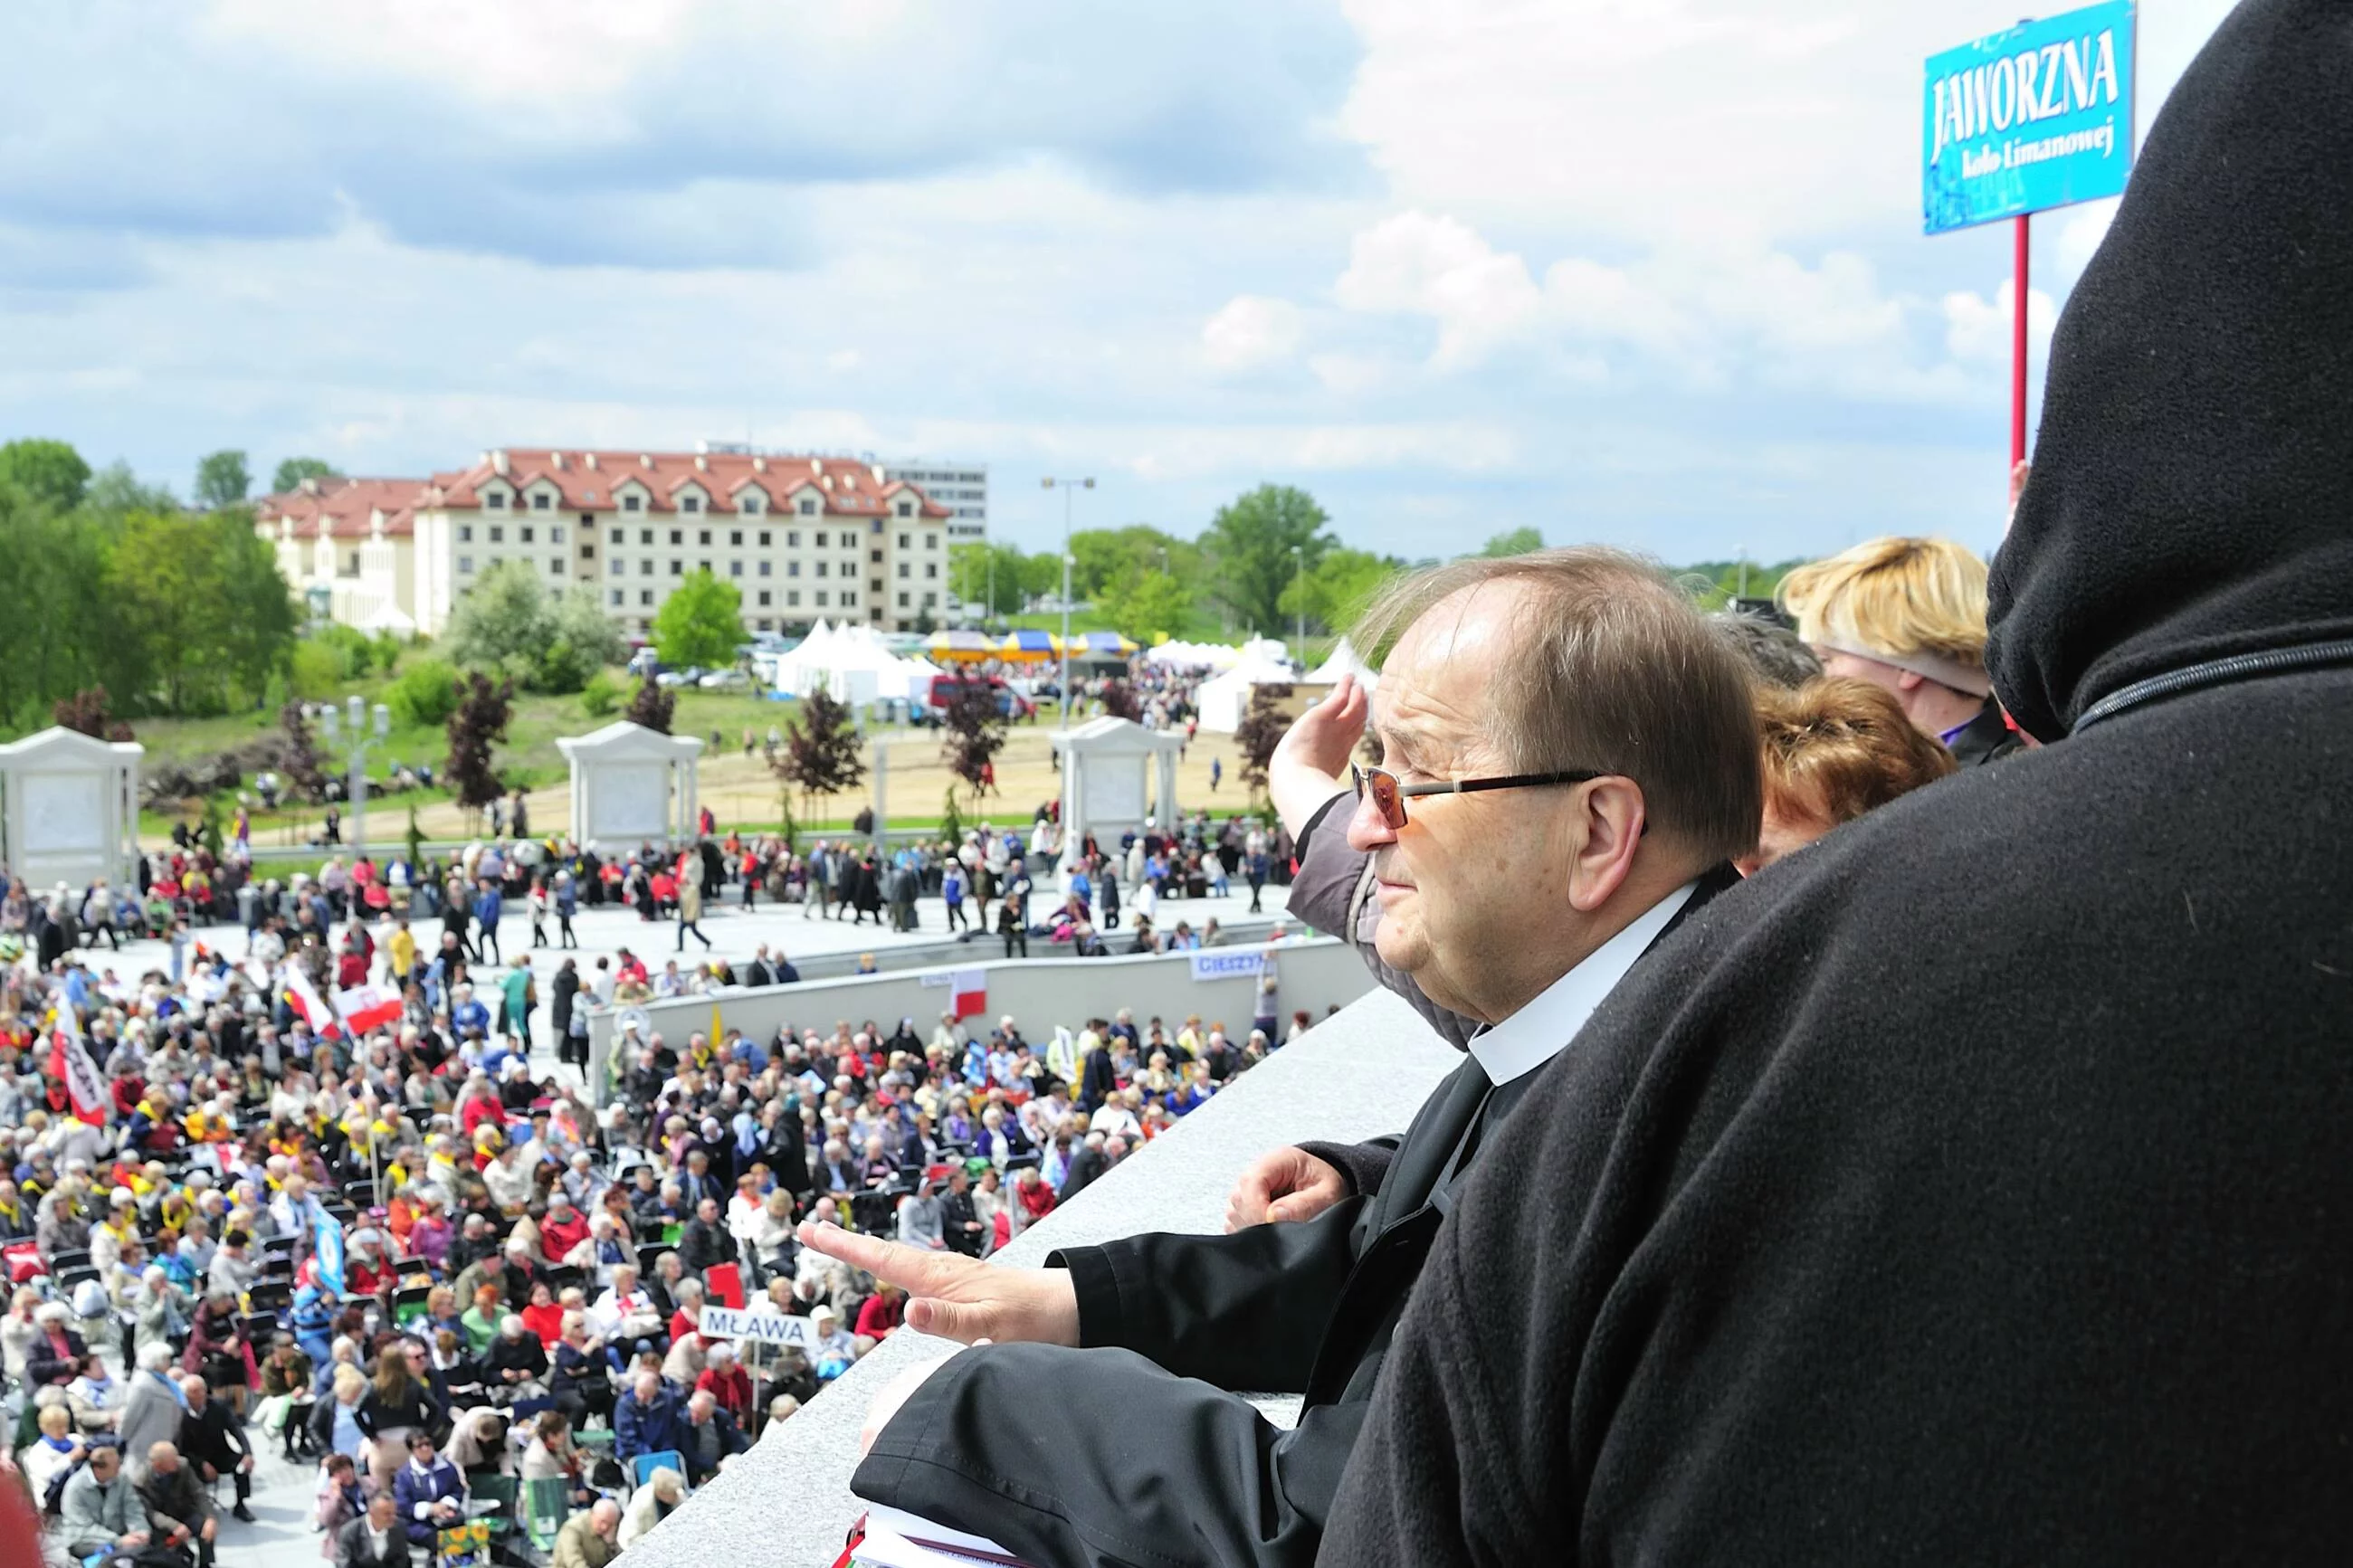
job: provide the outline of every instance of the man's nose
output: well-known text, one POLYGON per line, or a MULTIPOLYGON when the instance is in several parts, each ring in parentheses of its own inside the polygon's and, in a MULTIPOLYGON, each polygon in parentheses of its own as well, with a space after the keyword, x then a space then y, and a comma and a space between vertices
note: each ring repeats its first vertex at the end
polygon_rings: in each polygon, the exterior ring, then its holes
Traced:
POLYGON ((1370 790, 1361 790, 1358 795, 1347 824, 1347 841, 1351 848, 1358 852, 1369 852, 1396 841, 1398 837, 1375 802, 1370 790))

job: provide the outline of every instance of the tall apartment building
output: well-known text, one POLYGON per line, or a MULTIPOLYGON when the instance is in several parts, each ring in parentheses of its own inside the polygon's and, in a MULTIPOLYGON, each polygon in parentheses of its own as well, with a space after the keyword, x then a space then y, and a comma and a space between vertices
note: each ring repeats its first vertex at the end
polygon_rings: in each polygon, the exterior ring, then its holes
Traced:
POLYGON ((987 537, 987 467, 984 464, 959 464, 942 460, 909 459, 881 465, 886 477, 918 486, 928 497, 949 509, 948 535, 952 542, 977 542, 987 537))
MULTIPOLYGON (((494 563, 522 560, 555 592, 586 584, 626 634, 645 636, 673 586, 703 566, 739 587, 746 626, 756 632, 800 629, 818 619, 861 621, 881 630, 909 631, 946 613, 948 507, 863 460, 723 452, 674 453, 503 448, 486 452, 474 466, 408 482, 399 514, 386 513, 385 533, 408 540, 406 555, 385 551, 379 570, 363 550, 347 602, 393 601, 427 635, 446 628, 456 604, 494 563)), ((324 559, 340 567, 348 554, 323 555, 310 535, 345 525, 313 522, 297 495, 264 500, 256 527, 276 541, 294 587, 310 589, 324 559)))

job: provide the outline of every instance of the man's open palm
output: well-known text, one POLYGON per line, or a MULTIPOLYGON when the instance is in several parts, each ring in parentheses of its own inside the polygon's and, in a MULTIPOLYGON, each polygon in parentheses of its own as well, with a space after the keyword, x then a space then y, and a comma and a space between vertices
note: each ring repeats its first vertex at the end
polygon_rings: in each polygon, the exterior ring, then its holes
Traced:
POLYGON ((849 1232, 830 1224, 804 1223, 797 1233, 802 1244, 904 1289, 909 1299, 904 1320, 908 1327, 969 1344, 980 1340, 1036 1342, 1076 1347, 1080 1341, 1075 1290, 1066 1271, 1004 1268, 957 1255, 938 1253, 849 1232))

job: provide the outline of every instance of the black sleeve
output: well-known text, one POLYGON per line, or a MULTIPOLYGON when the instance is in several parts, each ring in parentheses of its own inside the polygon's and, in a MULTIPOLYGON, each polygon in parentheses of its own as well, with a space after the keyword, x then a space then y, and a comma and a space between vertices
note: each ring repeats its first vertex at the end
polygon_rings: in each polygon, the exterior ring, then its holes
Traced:
POLYGON ((1398 1134, 1388 1134, 1355 1145, 1310 1141, 1298 1145, 1301 1151, 1332 1164, 1341 1173, 1353 1195, 1368 1196, 1377 1194, 1402 1137, 1398 1134))
POLYGON ((851 1479, 858 1496, 991 1537, 1028 1562, 1099 1568, 1305 1568, 1314 1562, 1364 1405, 1318 1406, 1291 1433, 1275 1427, 1244 1399, 1168 1372, 1131 1352, 1004 1343, 959 1352, 923 1385, 886 1426, 851 1479))
POLYGON ((1050 1255, 1047 1265, 1070 1270, 1079 1308, 1082 1347, 1134 1351, 1181 1378, 1198 1378, 1222 1388, 1290 1393, 1303 1390, 1329 1319, 1356 1260, 1355 1229, 1365 1203, 1351 1198, 1299 1225, 1257 1226, 1227 1236, 1148 1234, 1093 1247, 1063 1249, 1050 1255))

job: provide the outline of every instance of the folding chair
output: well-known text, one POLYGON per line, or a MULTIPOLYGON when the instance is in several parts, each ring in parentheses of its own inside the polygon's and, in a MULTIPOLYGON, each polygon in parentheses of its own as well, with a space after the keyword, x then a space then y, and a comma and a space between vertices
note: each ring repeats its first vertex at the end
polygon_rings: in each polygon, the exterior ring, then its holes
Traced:
POLYGON ((499 1473, 475 1475, 470 1472, 468 1484, 470 1497, 477 1501, 492 1501, 499 1505, 498 1512, 486 1516, 494 1536, 502 1536, 513 1527, 518 1487, 517 1478, 499 1473))
POLYGON ((49 1255, 47 1261, 52 1278, 59 1276, 69 1270, 90 1266, 91 1255, 88 1249, 60 1249, 49 1255))
POLYGON ((248 1306, 250 1312, 257 1314, 275 1314, 290 1309, 292 1290, 290 1278, 258 1279, 248 1292, 248 1306))
POLYGON ((83 1281, 97 1280, 100 1277, 96 1268, 85 1265, 59 1269, 53 1274, 53 1284, 61 1296, 69 1297, 83 1281))
POLYGON ((570 1497, 567 1483, 559 1477, 528 1481, 523 1484, 521 1513, 524 1534, 532 1546, 543 1552, 552 1552, 557 1533, 569 1514, 570 1497))
POLYGON ((662 1254, 672 1249, 664 1243, 656 1242, 639 1245, 637 1253, 641 1279, 649 1280, 657 1277, 659 1259, 662 1254))
POLYGON ((548 1269, 547 1278, 552 1289, 559 1298, 564 1289, 571 1288, 586 1288, 587 1279, 586 1270, 578 1266, 567 1265, 557 1265, 548 1269))
POLYGON ((673 1470, 683 1479, 690 1472, 681 1454, 674 1449, 638 1455, 630 1464, 630 1476, 633 1489, 649 1484, 654 1470, 666 1468, 673 1470))
POLYGON ((413 1323, 423 1319, 427 1310, 432 1285, 406 1285, 396 1289, 393 1303, 393 1316, 396 1326, 405 1330, 413 1323))
POLYGON ((276 1315, 269 1311, 250 1311, 243 1316, 242 1322, 248 1342, 266 1346, 269 1344, 279 1324, 276 1315))

